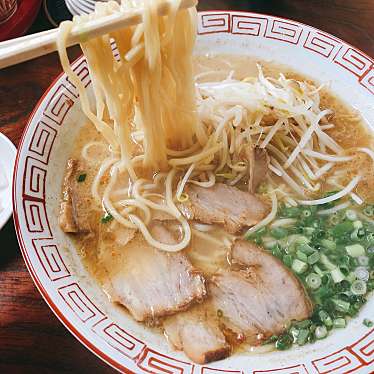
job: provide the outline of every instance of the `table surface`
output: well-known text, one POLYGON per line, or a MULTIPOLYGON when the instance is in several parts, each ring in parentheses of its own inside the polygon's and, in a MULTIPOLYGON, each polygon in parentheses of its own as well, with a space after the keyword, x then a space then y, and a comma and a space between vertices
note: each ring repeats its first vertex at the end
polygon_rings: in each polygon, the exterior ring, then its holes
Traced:
MULTIPOLYGON (((0 233, 0 373, 25 373, 34 372, 43 373, 76 372, 105 373, 113 371, 87 350, 67 331, 50 310, 36 289, 24 264, 17 241, 12 220, 11 219, 0 233)), ((368 54, 374 57, 374 0, 368 0, 253 0, 200 0, 200 10, 217 9, 248 10, 286 17, 311 25, 333 34, 356 46, 368 54)), ((0 71, 0 131, 7 135, 17 146, 30 113, 40 97, 61 70, 56 53, 0 71)), ((37 31, 49 27, 41 11, 33 30, 37 31)), ((70 50, 72 59, 80 54, 78 47, 70 50)))

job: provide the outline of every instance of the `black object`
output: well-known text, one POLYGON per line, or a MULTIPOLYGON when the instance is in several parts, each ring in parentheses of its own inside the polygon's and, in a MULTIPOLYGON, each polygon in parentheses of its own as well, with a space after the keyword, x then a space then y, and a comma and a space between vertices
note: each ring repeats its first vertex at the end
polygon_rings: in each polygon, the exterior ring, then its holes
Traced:
POLYGON ((65 1, 66 0, 44 0, 43 3, 44 13, 45 11, 46 16, 51 24, 55 27, 56 27, 63 21, 67 20, 71 20, 73 17, 66 6, 65 1))

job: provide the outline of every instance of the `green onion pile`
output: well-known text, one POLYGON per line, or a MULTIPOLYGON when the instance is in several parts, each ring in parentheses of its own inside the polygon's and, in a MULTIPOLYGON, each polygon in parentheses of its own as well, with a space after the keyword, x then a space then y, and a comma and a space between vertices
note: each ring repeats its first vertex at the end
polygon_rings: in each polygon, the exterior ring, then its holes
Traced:
POLYGON ((326 337, 332 329, 345 327, 349 318, 357 315, 360 309, 365 303, 367 294, 374 289, 374 205, 368 205, 363 208, 356 206, 352 209, 341 210, 329 215, 322 215, 318 212, 334 207, 334 202, 318 206, 280 207, 276 220, 270 225, 259 230, 247 237, 247 239, 261 245, 278 258, 297 275, 308 291, 314 305, 314 310, 310 319, 292 323, 284 334, 277 336, 273 336, 264 343, 275 343, 275 347, 280 350, 288 349, 294 344, 303 345, 326 337))

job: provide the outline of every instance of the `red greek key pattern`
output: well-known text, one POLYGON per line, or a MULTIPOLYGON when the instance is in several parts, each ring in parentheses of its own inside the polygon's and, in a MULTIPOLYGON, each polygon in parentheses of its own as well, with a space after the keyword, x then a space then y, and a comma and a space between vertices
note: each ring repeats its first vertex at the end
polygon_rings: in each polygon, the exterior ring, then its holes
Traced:
POLYGON ((228 13, 212 13, 204 14, 204 13, 199 17, 198 28, 198 33, 201 34, 219 33, 221 32, 230 33, 230 21, 231 15, 228 13))
POLYGON ((46 212, 45 201, 26 200, 26 197, 23 201, 23 210, 26 222, 27 230, 31 233, 36 234, 40 237, 51 237, 51 232, 46 212))
POLYGON ((94 327, 93 331, 102 337, 108 344, 114 348, 119 352, 124 355, 134 360, 139 356, 146 347, 146 346, 143 342, 136 338, 108 319, 105 319, 94 327))
POLYGON ((351 350, 364 361, 368 365, 373 363, 374 361, 374 330, 373 328, 370 332, 357 342, 355 344, 351 346, 351 350))
POLYGON ((193 364, 177 360, 165 355, 159 353, 153 350, 147 348, 139 359, 138 366, 146 372, 154 374, 192 374, 194 365, 193 364))
POLYGON ((374 67, 372 67, 361 79, 360 83, 366 88, 374 95, 374 67))
MULTIPOLYGON (((86 88, 91 82, 87 61, 84 59, 82 59, 78 61, 76 66, 74 66, 73 70, 77 75, 84 85, 86 88)), ((75 85, 70 81, 68 77, 66 77, 66 81, 71 85, 73 89, 72 90, 77 96, 75 85)))
POLYGON ((265 37, 279 40, 293 44, 298 44, 303 30, 302 26, 296 23, 275 19, 270 22, 266 32, 265 37))
POLYGON ((55 281, 64 278, 69 277, 70 273, 65 264, 63 260, 53 239, 33 239, 32 242, 40 263, 49 279, 52 281, 55 281))
POLYGON ((305 366, 303 365, 294 365, 296 366, 292 366, 283 368, 266 370, 256 370, 252 373, 254 374, 258 374, 262 373, 267 374, 308 374, 308 372, 305 366))
POLYGON ((357 356, 352 353, 348 349, 344 348, 344 349, 331 354, 325 357, 312 361, 313 366, 314 366, 319 374, 331 373, 335 373, 339 374, 344 373, 346 374, 361 367, 362 363, 357 356))
POLYGON ((304 43, 304 47, 325 57, 328 58, 332 56, 335 56, 342 46, 340 42, 330 36, 320 32, 314 31, 309 31, 306 41, 304 43))
POLYGON ((44 111, 44 115, 59 125, 62 124, 67 114, 71 108, 74 104, 76 97, 72 91, 67 88, 64 84, 60 84, 57 88, 53 95, 49 101, 44 111))
POLYGON ((248 16, 242 15, 238 15, 232 14, 232 34, 241 34, 255 36, 264 36, 266 31, 268 22, 267 18, 263 17, 248 16))
POLYGON ((89 321, 93 325, 97 323, 106 318, 104 314, 98 309, 77 283, 73 283, 59 288, 58 287, 58 291, 62 298, 72 311, 80 318, 83 323, 89 321))
POLYGON ((53 128, 44 122, 40 121, 35 128, 30 144, 29 149, 30 152, 33 157, 34 158, 46 164, 48 164, 51 151, 56 137, 57 131, 53 128))
POLYGON ((45 187, 47 170, 45 165, 39 161, 31 157, 27 157, 25 165, 25 176, 23 186, 23 195, 36 199, 45 200, 45 187))
POLYGON ((338 64, 350 72, 360 77, 364 75, 373 65, 373 62, 368 58, 353 48, 349 47, 341 50, 337 55, 333 61, 338 64))

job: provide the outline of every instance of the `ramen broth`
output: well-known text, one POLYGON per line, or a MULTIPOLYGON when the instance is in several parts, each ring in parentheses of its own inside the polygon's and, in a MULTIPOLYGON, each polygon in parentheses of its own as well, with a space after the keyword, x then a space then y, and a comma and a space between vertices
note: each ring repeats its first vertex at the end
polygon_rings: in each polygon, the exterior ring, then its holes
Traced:
MULTIPOLYGON (((89 271, 101 284, 104 280, 105 272, 100 263, 98 255, 99 251, 111 251, 121 246, 118 232, 124 229, 114 219, 104 224, 101 220, 105 212, 102 207, 97 205, 91 194, 91 186, 102 162, 109 154, 100 135, 91 124, 86 124, 80 131, 70 157, 80 161, 80 171, 86 174, 86 179, 80 185, 81 190, 85 197, 83 204, 90 212, 88 217, 92 233, 88 235, 80 235, 72 236, 77 249, 89 271), (86 160, 81 154, 88 142, 97 142, 86 151, 86 160)), ((199 82, 219 80, 223 79, 233 70, 235 78, 240 79, 258 75, 256 63, 260 63, 266 76, 276 77, 282 72, 288 78, 312 82, 309 78, 291 71, 285 67, 251 59, 243 56, 223 56, 199 56, 195 58, 195 72, 199 82)), ((321 108, 332 108, 334 113, 331 117, 331 122, 336 126, 327 132, 342 146, 346 149, 353 147, 373 147, 373 139, 358 112, 343 103, 324 88, 321 92, 321 108)), ((197 236, 193 234, 191 243, 185 251, 193 265, 207 275, 212 275, 220 269, 228 267, 227 248, 224 241, 225 235, 222 228, 217 227, 212 231, 208 231, 215 241, 204 239, 204 234, 197 236)), ((347 176, 347 181, 358 169, 363 173, 363 179, 358 186, 357 193, 368 202, 374 202, 374 176, 372 172, 372 160, 364 154, 360 154, 355 160, 344 164, 350 170, 347 176)), ((103 191, 109 176, 105 176, 101 179, 99 190, 103 191)), ((317 199, 324 191, 331 190, 330 186, 323 185, 319 194, 314 195, 317 199)), ((128 184, 129 180, 119 180, 118 184, 123 183, 128 184)), ((210 312, 214 319, 215 313, 210 312)), ((313 83, 318 88, 318 83, 313 83)), ((339 167, 344 166, 340 162, 339 167)))

